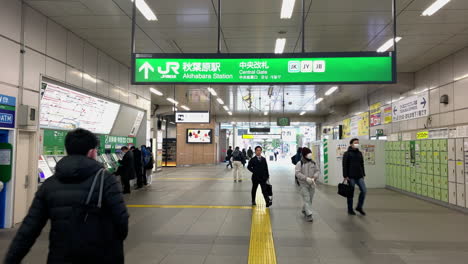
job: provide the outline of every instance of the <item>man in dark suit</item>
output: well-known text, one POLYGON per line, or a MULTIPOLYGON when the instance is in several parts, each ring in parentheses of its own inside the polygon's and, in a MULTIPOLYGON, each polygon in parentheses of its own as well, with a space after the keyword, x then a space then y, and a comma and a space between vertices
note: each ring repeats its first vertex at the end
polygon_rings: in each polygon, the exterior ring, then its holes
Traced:
POLYGON ((143 179, 143 168, 142 157, 142 153, 139 149, 134 146, 133 146, 129 149, 133 152, 134 162, 134 166, 137 182, 137 189, 139 189, 143 187, 144 180, 143 179))
POLYGON ((252 174, 252 189, 251 193, 252 199, 252 205, 255 206, 256 204, 256 193, 259 184, 261 187, 262 191, 265 201, 267 207, 271 206, 271 202, 268 196, 267 191, 267 182, 269 178, 269 174, 267 162, 265 158, 261 156, 262 154, 262 147, 258 146, 255 149, 256 156, 249 160, 248 169, 252 174))
POLYGON ((123 193, 126 194, 131 192, 130 189, 130 180, 135 178, 135 174, 134 159, 133 152, 129 150, 127 146, 125 146, 121 148, 121 149, 124 154, 124 156, 120 162, 120 166, 118 170, 119 174, 120 174, 122 183, 123 185, 123 193))

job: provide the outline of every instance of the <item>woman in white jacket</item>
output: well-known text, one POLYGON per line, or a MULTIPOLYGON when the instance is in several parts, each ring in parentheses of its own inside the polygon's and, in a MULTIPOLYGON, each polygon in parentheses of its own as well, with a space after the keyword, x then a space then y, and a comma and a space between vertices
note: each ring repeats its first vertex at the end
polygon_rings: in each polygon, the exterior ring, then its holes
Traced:
POLYGON ((302 212, 308 222, 313 222, 312 213, 312 203, 313 197, 315 193, 316 181, 320 175, 320 171, 317 164, 312 160, 312 154, 310 148, 303 148, 301 161, 296 164, 296 168, 295 170, 296 176, 300 184, 300 191, 303 198, 304 203, 302 212))

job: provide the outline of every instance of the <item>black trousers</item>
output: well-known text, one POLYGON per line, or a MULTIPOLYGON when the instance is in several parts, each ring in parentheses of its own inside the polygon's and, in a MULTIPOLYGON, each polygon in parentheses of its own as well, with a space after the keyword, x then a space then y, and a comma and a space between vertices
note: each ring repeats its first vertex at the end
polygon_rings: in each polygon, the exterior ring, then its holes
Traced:
POLYGON ((130 180, 128 176, 121 175, 121 180, 123 188, 123 193, 129 193, 131 192, 130 187, 130 180))
POLYGON ((143 179, 143 171, 141 166, 136 166, 135 170, 136 174, 137 182, 137 187, 139 188, 143 187, 144 182, 143 179))
POLYGON ((253 179, 252 180, 252 188, 251 193, 252 199, 252 203, 255 203, 256 199, 255 200, 258 187, 258 185, 260 185, 262 190, 262 193, 264 197, 265 202, 267 205, 270 201, 269 198, 267 194, 267 190, 266 181, 260 181, 253 179))

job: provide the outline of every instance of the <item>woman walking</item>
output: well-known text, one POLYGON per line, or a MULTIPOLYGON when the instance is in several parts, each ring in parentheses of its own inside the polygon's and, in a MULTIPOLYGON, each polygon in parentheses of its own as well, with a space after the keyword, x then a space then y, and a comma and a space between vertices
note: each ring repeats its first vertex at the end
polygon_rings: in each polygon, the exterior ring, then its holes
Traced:
POLYGON ((312 213, 312 201, 315 193, 316 181, 320 175, 320 171, 316 163, 312 159, 312 154, 309 148, 304 147, 302 150, 302 157, 300 161, 296 165, 296 176, 299 182, 300 186, 300 191, 303 198, 304 205, 302 211, 306 219, 306 221, 311 222, 313 221, 312 213))

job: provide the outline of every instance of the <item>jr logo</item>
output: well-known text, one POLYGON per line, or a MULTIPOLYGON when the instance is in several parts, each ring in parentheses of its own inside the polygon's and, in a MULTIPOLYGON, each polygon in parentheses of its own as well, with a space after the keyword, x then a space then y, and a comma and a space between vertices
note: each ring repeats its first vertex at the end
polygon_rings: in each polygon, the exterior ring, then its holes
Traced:
POLYGON ((178 71, 180 67, 179 63, 175 62, 167 62, 166 64, 166 68, 164 71, 159 65, 158 70, 159 73, 164 75, 169 73, 172 70, 174 74, 179 74, 179 71, 178 71))

